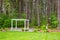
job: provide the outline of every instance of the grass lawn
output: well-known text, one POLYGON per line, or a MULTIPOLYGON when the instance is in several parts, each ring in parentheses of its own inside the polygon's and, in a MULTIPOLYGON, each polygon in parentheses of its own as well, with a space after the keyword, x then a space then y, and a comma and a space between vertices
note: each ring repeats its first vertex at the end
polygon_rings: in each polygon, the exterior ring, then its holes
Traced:
POLYGON ((0 32, 0 40, 60 40, 60 33, 58 32, 46 33, 34 32, 0 32))

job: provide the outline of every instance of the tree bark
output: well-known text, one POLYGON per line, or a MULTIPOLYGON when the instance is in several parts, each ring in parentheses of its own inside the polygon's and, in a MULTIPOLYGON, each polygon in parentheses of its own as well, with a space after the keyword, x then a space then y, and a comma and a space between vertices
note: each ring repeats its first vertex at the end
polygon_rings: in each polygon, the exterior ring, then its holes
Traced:
POLYGON ((0 13, 2 13, 2 10, 3 0, 0 0, 0 13))
POLYGON ((59 22, 58 27, 60 30, 60 0, 58 0, 58 20, 59 22))
POLYGON ((51 5, 51 0, 47 0, 47 7, 48 5, 47 9, 47 13, 48 19, 47 17, 48 25, 50 25, 50 19, 51 7, 50 9, 51 5))
POLYGON ((39 27, 40 25, 40 14, 39 16, 40 12, 39 8, 40 4, 39 6, 39 0, 37 0, 36 3, 37 15, 37 22, 39 27))

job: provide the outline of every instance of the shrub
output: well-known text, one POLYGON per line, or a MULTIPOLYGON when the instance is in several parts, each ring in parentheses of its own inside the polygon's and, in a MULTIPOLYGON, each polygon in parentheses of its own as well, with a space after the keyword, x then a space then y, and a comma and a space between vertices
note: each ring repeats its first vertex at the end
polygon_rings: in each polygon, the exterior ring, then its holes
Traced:
POLYGON ((4 27, 10 27, 11 21, 11 19, 8 19, 4 20, 3 28, 4 27))
POLYGON ((35 28, 34 32, 38 32, 37 28, 36 30, 35 28))
POLYGON ((47 32, 46 25, 42 25, 41 27, 41 31, 42 30, 45 32, 47 32))
POLYGON ((42 25, 41 28, 42 30, 46 30, 46 25, 42 25))
POLYGON ((24 30, 24 28, 22 28, 22 31, 30 31, 28 29, 24 30))
POLYGON ((10 25, 10 18, 6 15, 2 13, 1 15, 0 13, 0 28, 3 28, 11 26, 10 25))
POLYGON ((52 28, 56 28, 58 24, 58 21, 56 15, 53 15, 52 13, 51 18, 51 26, 52 28))

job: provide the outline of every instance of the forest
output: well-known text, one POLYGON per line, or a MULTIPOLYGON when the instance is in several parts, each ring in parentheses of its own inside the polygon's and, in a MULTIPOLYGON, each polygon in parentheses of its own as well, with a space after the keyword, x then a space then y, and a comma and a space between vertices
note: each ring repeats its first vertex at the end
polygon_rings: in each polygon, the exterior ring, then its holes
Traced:
POLYGON ((0 40, 60 40, 60 0, 0 0, 0 40))
MULTIPOLYGON (((60 23, 59 25, 60 21, 59 23, 60 19, 60 8, 59 4, 60 6, 60 1, 56 0, 0 0, 0 28, 10 28, 11 26, 11 19, 29 19, 29 23, 30 21, 29 26, 29 27, 36 28, 46 29, 45 28, 48 24, 48 28, 59 28, 60 23)), ((23 27, 24 25, 23 26, 23 21, 18 21, 18 27, 23 27), (20 24, 20 22, 21 22, 21 23, 20 24)), ((15 24, 14 25, 15 27, 15 24)))

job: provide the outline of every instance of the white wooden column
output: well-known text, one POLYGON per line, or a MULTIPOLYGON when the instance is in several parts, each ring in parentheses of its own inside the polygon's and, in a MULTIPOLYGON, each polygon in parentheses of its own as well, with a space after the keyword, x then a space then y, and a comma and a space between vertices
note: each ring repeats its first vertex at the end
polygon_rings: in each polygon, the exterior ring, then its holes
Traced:
POLYGON ((11 30, 13 30, 13 20, 11 20, 11 30))
POLYGON ((24 21, 24 32, 26 29, 26 21, 24 21))

